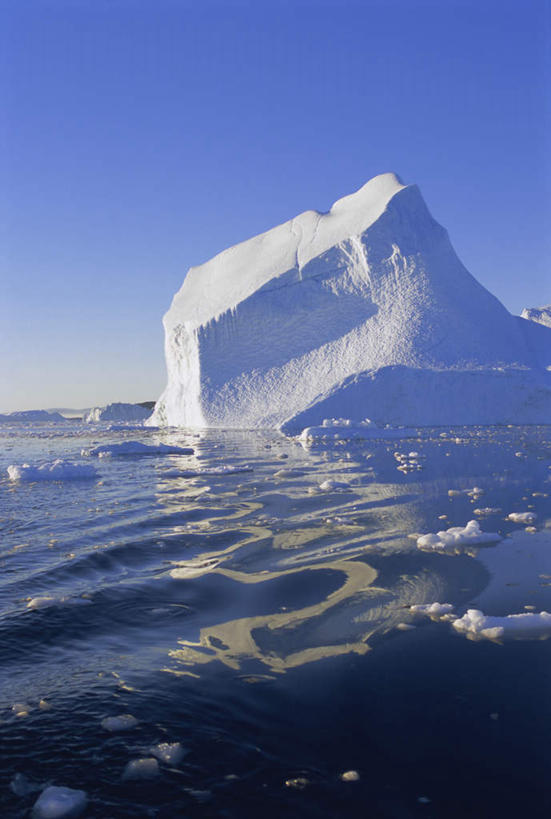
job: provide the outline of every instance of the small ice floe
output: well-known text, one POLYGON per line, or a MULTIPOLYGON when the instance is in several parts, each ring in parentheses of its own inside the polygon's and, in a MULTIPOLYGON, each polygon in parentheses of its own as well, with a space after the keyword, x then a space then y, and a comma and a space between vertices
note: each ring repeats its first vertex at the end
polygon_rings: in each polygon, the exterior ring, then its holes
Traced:
POLYGON ((123 780, 147 780, 156 778, 159 775, 160 771, 157 759, 150 757, 148 758, 141 758, 130 761, 126 766, 123 773, 123 780))
POLYGON ((415 430, 403 428, 380 427, 373 421, 369 419, 359 422, 355 422, 349 419, 325 419, 320 426, 306 427, 298 437, 301 444, 308 446, 318 442, 322 443, 339 440, 382 439, 392 439, 413 437, 417 434, 415 430))
POLYGON ((30 465, 26 462, 21 465, 10 465, 7 469, 8 475, 10 480, 16 482, 61 481, 87 480, 96 478, 98 474, 96 470, 93 466, 74 463, 68 460, 57 459, 52 462, 47 462, 37 466, 30 465))
POLYGON ((473 511, 474 514, 481 517, 485 517, 502 513, 502 509, 498 507, 484 507, 482 508, 475 508, 473 511))
POLYGON ((448 490, 448 497, 454 497, 464 495, 476 499, 483 494, 484 494, 484 490, 480 487, 475 486, 475 487, 460 490, 456 489, 452 489, 448 490))
POLYGON ((37 791, 42 790, 44 786, 32 781, 22 773, 16 773, 13 777, 10 783, 10 789, 17 797, 25 797, 37 791))
POLYGON ((22 702, 18 702, 13 704, 11 709, 15 716, 20 717, 26 717, 33 708, 28 703, 22 702))
POLYGON ((323 491, 331 491, 341 489, 346 489, 350 487, 349 483, 342 481, 338 481, 329 479, 319 484, 319 489, 323 491))
POLYGON ((79 816, 85 810, 88 800, 86 792, 65 787, 55 786, 48 786, 41 794, 35 803, 33 808, 32 815, 35 819, 72 819, 79 816))
POLYGON ((189 447, 185 447, 171 446, 163 444, 147 444, 137 441, 125 441, 118 444, 111 444, 98 446, 90 449, 82 449, 81 454, 85 456, 107 457, 116 456, 157 455, 166 455, 173 454, 188 455, 193 454, 194 450, 189 447))
POLYGON ((358 782, 360 779, 360 775, 358 771, 354 770, 350 770, 343 772, 340 776, 341 781, 348 783, 354 782, 358 782))
POLYGON ((512 512, 507 515, 507 520, 516 523, 530 525, 534 523, 537 518, 537 514, 533 512, 512 512))
POLYGON ((426 551, 433 551, 452 554, 456 552, 459 547, 484 544, 495 543, 503 539, 498 533, 483 532, 477 520, 470 520, 465 527, 452 527, 446 530, 440 531, 435 534, 424 534, 417 538, 417 545, 419 549, 426 551))
POLYGON ((398 462, 397 469, 405 473, 412 471, 421 470, 423 467, 422 461, 426 458, 417 451, 412 451, 408 453, 402 453, 396 450, 393 454, 396 461, 398 462))
POLYGON ((115 732, 133 729, 138 725, 138 721, 132 714, 122 714, 122 715, 104 718, 101 722, 101 727, 110 732, 115 732))
POLYGON ((458 631, 473 640, 482 639, 496 640, 507 639, 544 639, 551 636, 551 613, 545 612, 515 614, 497 617, 484 615, 482 611, 470 608, 462 617, 454 620, 451 625, 458 631))
POLYGON ((183 748, 179 742, 171 743, 160 743, 149 748, 149 752, 158 760, 168 765, 177 766, 189 751, 183 748))
POLYGON ((404 622, 400 622, 396 625, 396 629, 402 631, 408 631, 413 630, 417 627, 416 626, 412 624, 404 622))
POLYGON ((434 620, 450 620, 450 614, 452 619, 456 619, 452 613, 453 611, 453 604, 434 602, 429 604, 415 604, 410 606, 410 611, 414 614, 425 615, 434 620))
POLYGON ((295 777, 297 778, 292 778, 285 781, 286 787, 298 790, 303 790, 310 784, 310 780, 305 777, 295 777))
POLYGON ((52 606, 69 604, 74 605, 89 605, 92 601, 86 598, 80 597, 73 597, 65 596, 57 597, 49 595, 32 597, 27 600, 27 609, 36 610, 52 606))

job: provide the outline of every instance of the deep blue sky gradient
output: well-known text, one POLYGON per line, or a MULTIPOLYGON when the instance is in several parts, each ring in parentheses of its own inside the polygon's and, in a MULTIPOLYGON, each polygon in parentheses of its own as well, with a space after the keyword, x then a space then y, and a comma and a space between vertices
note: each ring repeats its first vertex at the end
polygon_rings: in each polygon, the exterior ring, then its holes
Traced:
POLYGON ((395 170, 406 183, 418 183, 433 215, 447 228, 457 252, 469 270, 512 311, 551 302, 550 35, 550 0, 240 0, 10 0, 0 0, 1 185, 0 224, 2 231, 0 323, 2 338, 0 411, 51 406, 84 406, 116 400, 156 399, 165 383, 161 318, 190 265, 201 263, 222 249, 311 208, 323 210, 379 172, 395 170))

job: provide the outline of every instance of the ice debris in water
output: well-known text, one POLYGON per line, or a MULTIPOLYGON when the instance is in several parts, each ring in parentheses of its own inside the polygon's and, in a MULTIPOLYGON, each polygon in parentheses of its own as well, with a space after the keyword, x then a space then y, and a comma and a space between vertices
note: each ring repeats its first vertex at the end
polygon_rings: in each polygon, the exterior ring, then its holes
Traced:
POLYGON ((7 469, 8 475, 10 480, 16 482, 59 481, 92 479, 96 478, 98 474, 95 468, 90 465, 86 465, 76 464, 68 460, 56 459, 55 461, 42 464, 39 466, 34 466, 27 463, 20 465, 10 465, 7 469))
POLYGON ((496 640, 508 638, 515 639, 543 639, 551 636, 551 612, 513 614, 505 616, 485 616, 481 610, 469 609, 462 617, 453 621, 452 626, 459 632, 472 639, 492 639, 496 640))
POLYGON ((12 780, 10 783, 10 789, 17 797, 24 797, 43 788, 45 786, 33 782, 23 774, 18 772, 14 775, 12 780))
POLYGON ((480 487, 476 487, 459 490, 457 489, 452 489, 448 490, 448 496, 451 497, 457 496, 466 495, 474 499, 478 498, 480 495, 484 494, 484 490, 480 487))
POLYGON ((79 816, 85 810, 88 800, 87 795, 85 791, 58 786, 50 786, 45 789, 37 800, 33 808, 32 816, 36 819, 72 819, 79 816))
POLYGON ((320 484, 319 487, 322 491, 330 491, 340 489, 346 489, 350 486, 347 482, 328 479, 320 484))
POLYGON ((402 453, 398 452, 394 452, 394 457, 398 463, 397 469, 405 473, 416 470, 420 470, 424 467, 421 462, 426 457, 415 451, 407 453, 402 453))
POLYGON ((484 532, 480 529, 479 523, 475 520, 470 520, 465 527, 459 526, 440 531, 435 534, 430 533, 422 535, 417 538, 417 547, 422 550, 453 553, 456 548, 460 546, 482 544, 498 542, 502 539, 498 533, 484 532))
POLYGON ((162 762, 169 765, 178 765, 188 751, 178 742, 172 743, 163 742, 149 748, 149 752, 155 757, 162 762))
POLYGON ((126 765, 123 774, 123 779, 127 780, 152 779, 158 776, 160 772, 157 759, 151 757, 132 760, 126 765))
POLYGON ((360 776, 357 770, 349 770, 344 772, 340 775, 340 779, 344 782, 356 782, 360 780, 360 776))
POLYGON ((65 596, 61 597, 56 597, 48 595, 43 596, 39 596, 29 599, 27 603, 27 608, 33 610, 39 609, 55 605, 66 604, 83 605, 89 605, 92 601, 86 598, 79 597, 73 598, 65 596))
POLYGON ((103 457, 131 455, 184 454, 186 455, 193 454, 194 450, 189 447, 185 447, 171 446, 163 444, 147 444, 137 441, 126 441, 118 444, 101 445, 90 449, 83 449, 80 453, 84 456, 92 456, 103 457))
POLYGON ((138 721, 132 714, 124 714, 117 716, 104 718, 101 723, 101 725, 106 731, 114 732, 131 729, 138 725, 138 721))
POLYGON ((379 427, 375 422, 369 419, 359 422, 354 422, 349 419, 324 419, 320 426, 305 427, 299 437, 299 441, 303 444, 309 445, 318 441, 369 439, 391 439, 416 436, 416 431, 411 429, 379 427))
POLYGON ((415 604, 410 606, 411 613, 426 615, 434 619, 446 619, 453 612, 453 604, 434 602, 429 604, 415 604))
POLYGON ((522 513, 518 512, 512 512, 507 515, 507 519, 515 523, 527 524, 529 525, 534 523, 537 518, 536 513, 532 512, 526 512, 522 513))

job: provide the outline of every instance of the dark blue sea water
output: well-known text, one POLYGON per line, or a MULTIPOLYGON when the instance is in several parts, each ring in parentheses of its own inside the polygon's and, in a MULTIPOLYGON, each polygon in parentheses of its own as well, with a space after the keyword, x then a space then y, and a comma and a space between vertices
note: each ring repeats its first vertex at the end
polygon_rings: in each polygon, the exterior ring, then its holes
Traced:
POLYGON ((369 817, 385 819, 448 819, 550 816, 551 640, 468 640, 448 623, 412 614, 409 605, 436 602, 453 604, 457 617, 474 607, 491 616, 551 609, 551 427, 424 429, 416 440, 337 442, 308 449, 276 433, 92 429, 70 424, 2 426, 0 460, 0 817, 26 817, 46 783, 82 789, 88 793, 87 817, 369 817), (471 518, 505 538, 497 544, 442 553, 420 551, 412 535, 465 525, 471 518), (97 479, 29 482, 9 481, 6 470, 9 464, 38 464, 58 458, 95 465, 97 479), (178 765, 161 764, 154 780, 127 780, 122 777, 128 761, 151 756, 150 747, 160 742, 180 742, 187 753, 178 765), (129 440, 192 447, 193 455, 81 457, 81 449, 129 440), (131 713, 138 724, 121 733, 106 731, 102 719, 131 713), (505 518, 514 511, 537 513, 534 532, 505 518), (395 453, 417 452, 419 468, 401 472, 395 453), (340 779, 346 771, 357 771, 356 782, 340 779), (327 479, 345 486, 320 490, 327 479))

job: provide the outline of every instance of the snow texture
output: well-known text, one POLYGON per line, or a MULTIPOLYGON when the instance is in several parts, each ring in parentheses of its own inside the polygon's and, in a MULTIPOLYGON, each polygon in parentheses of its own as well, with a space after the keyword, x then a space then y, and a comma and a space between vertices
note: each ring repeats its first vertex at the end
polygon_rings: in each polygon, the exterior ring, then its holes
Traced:
POLYGON ((43 791, 33 807, 32 816, 36 819, 72 819, 81 815, 85 809, 88 801, 87 795, 84 791, 58 786, 50 786, 43 791))
POLYGON ((97 471, 93 466, 89 465, 76 464, 70 461, 61 459, 58 459, 52 462, 48 462, 38 466, 35 466, 25 463, 21 465, 10 465, 7 469, 8 475, 10 480, 16 482, 59 481, 70 481, 95 479, 98 475, 97 471))
POLYGON ((438 602, 427 604, 416 604, 411 606, 410 609, 412 613, 426 615, 434 619, 440 619, 446 615, 449 615, 453 610, 453 605, 446 603, 442 604, 438 602))
POLYGON ((291 434, 320 424, 324 418, 347 418, 357 423, 369 416, 378 424, 416 425, 549 422, 551 412, 551 330, 512 315, 468 273, 455 254, 445 230, 432 218, 416 185, 404 186, 394 174, 388 173, 373 178, 357 192, 336 202, 327 214, 310 211, 219 254, 204 264, 189 270, 164 319, 168 383, 149 423, 156 425, 253 428, 278 427, 291 434))
POLYGON ((95 407, 91 409, 83 419, 85 423, 97 423, 114 421, 125 422, 145 421, 151 414, 151 410, 136 404, 124 403, 113 403, 103 407, 95 407))
POLYGON ((454 553, 458 547, 484 544, 499 542, 502 539, 500 535, 496 533, 483 532, 480 528, 479 523, 475 520, 470 520, 465 527, 452 527, 447 530, 440 531, 435 534, 424 534, 417 538, 417 544, 418 548, 424 551, 434 551, 444 553, 454 553))
POLYGON ((469 609, 462 617, 453 621, 452 626, 459 632, 464 634, 472 639, 484 639, 497 640, 509 638, 516 639, 543 639, 551 636, 551 613, 546 612, 513 614, 501 617, 485 616, 482 611, 475 609, 469 609))
POLYGON ((80 453, 84 456, 108 457, 115 456, 163 455, 175 454, 186 455, 193 454, 194 449, 187 447, 181 447, 162 444, 146 444, 136 441, 127 441, 117 444, 102 445, 89 449, 83 449, 80 453))

